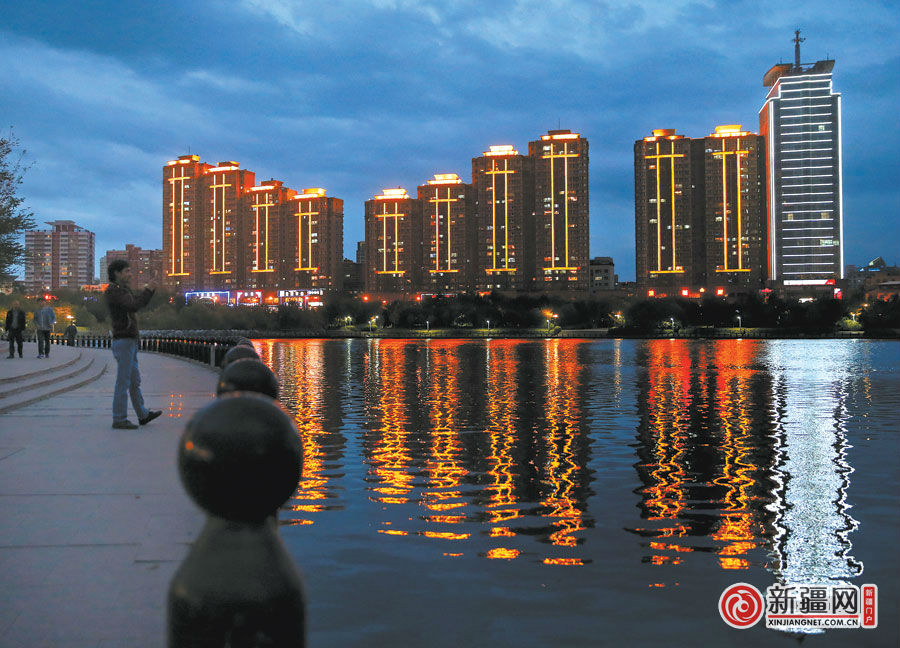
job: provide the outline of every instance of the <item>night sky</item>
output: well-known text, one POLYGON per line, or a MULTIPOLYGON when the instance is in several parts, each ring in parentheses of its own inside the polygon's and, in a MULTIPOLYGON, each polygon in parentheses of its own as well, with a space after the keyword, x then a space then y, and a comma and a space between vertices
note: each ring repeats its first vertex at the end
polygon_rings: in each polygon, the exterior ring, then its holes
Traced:
POLYGON ((673 128, 690 137, 703 137, 720 124, 741 124, 755 132, 765 95, 762 76, 775 63, 793 61, 793 29, 803 30, 802 62, 834 57, 834 89, 843 95, 845 263, 861 265, 880 255, 891 265, 900 262, 900 8, 896 0, 840 2, 625 0, 612 2, 543 0, 430 2, 426 0, 182 2, 5 2, 0 27, 0 124, 12 127, 33 163, 21 192, 38 222, 67 218, 97 233, 96 257, 131 242, 145 248, 162 247, 162 165, 188 151, 208 162, 235 160, 256 173, 257 182, 274 177, 294 189, 319 186, 345 201, 345 256, 352 258, 363 235, 363 203, 383 188, 401 185, 411 192, 435 173, 455 172, 469 182, 472 159, 494 144, 513 144, 524 154, 528 141, 557 126, 579 132, 590 140, 591 255, 613 255, 620 280, 634 280, 633 142, 656 128, 673 128))

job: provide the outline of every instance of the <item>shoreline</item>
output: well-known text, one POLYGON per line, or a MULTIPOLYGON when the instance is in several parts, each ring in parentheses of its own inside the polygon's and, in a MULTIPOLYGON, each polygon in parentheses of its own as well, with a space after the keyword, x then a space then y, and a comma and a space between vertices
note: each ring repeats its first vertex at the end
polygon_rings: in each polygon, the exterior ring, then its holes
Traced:
POLYGON ((769 329, 710 329, 680 331, 674 335, 670 333, 645 333, 604 329, 567 329, 548 332, 534 329, 510 330, 496 330, 476 329, 472 330, 444 329, 427 331, 414 329, 396 329, 369 331, 337 330, 321 331, 208 331, 160 332, 148 331, 144 332, 147 337, 161 334, 169 336, 183 335, 189 339, 202 339, 208 335, 234 334, 254 339, 426 339, 449 340, 506 339, 818 339, 861 339, 900 340, 900 330, 887 329, 867 333, 863 331, 823 332, 819 331, 781 331, 769 329))

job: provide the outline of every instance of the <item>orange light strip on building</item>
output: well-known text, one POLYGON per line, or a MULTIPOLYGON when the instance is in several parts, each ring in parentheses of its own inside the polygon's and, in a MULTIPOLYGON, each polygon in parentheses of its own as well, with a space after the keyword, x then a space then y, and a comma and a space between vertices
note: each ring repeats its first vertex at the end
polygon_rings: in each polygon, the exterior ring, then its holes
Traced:
POLYGON ((269 207, 277 205, 277 202, 268 202, 270 198, 267 192, 272 190, 271 187, 253 187, 250 191, 255 191, 264 190, 264 194, 255 193, 254 198, 254 203, 252 207, 255 213, 255 268, 250 272, 274 272, 274 269, 269 268, 268 252, 269 246, 269 207), (265 208, 264 223, 265 223, 264 254, 264 262, 265 267, 260 268, 260 257, 259 253, 260 243, 259 227, 260 223, 260 208, 265 208), (258 202, 261 200, 266 200, 266 202, 258 202))
POLYGON ((714 157, 722 156, 722 175, 723 249, 723 265, 717 268, 716 272, 749 272, 749 269, 743 268, 742 258, 743 256, 741 204, 741 178, 740 173, 741 167, 740 158, 748 154, 750 150, 742 150, 740 136, 751 134, 739 130, 741 125, 732 125, 728 126, 717 126, 715 134, 710 136, 722 138, 722 150, 711 152, 714 157), (728 268, 728 235, 727 216, 728 211, 727 180, 727 159, 728 155, 734 155, 736 162, 736 199, 738 215, 737 229, 738 253, 738 268, 728 268), (726 151, 726 142, 728 137, 737 137, 735 151, 726 151))
MULTIPOLYGON (((452 188, 447 186, 447 198, 440 198, 440 187, 435 187, 434 197, 429 199, 429 203, 434 203, 435 209, 434 215, 435 221, 435 269, 429 272, 458 272, 458 269, 451 269, 451 204, 459 200, 451 197, 452 188), (440 267, 441 254, 439 238, 439 226, 441 217, 440 208, 442 203, 446 205, 446 269, 440 267)), ((458 180, 457 174, 446 174, 455 176, 458 180)))
POLYGON ((213 237, 212 242, 212 259, 211 274, 228 274, 225 270, 226 254, 225 246, 226 240, 225 215, 226 213, 226 188, 234 185, 225 182, 225 174, 223 173, 218 181, 213 175, 213 183, 210 187, 212 191, 212 219, 213 223, 212 228, 213 237), (216 224, 218 219, 217 214, 217 189, 222 189, 221 210, 221 231, 222 235, 221 260, 219 267, 216 266, 217 256, 216 240, 217 230, 216 224))
MULTIPOLYGON (((491 170, 485 172, 491 176, 492 184, 492 268, 486 270, 487 273, 504 272, 515 272, 515 268, 509 268, 509 236, 508 221, 509 217, 508 208, 508 176, 516 172, 508 168, 508 158, 504 158, 504 170, 499 170, 495 160, 491 160, 491 170), (496 225, 497 220, 496 207, 496 175, 503 175, 504 187, 504 265, 501 269, 497 267, 496 225)), ((507 151, 506 155, 518 154, 511 146, 491 146, 491 152, 483 155, 502 155, 501 151, 507 151)))
POLYGON ((490 146, 488 151, 483 153, 483 155, 488 157, 497 156, 503 157, 504 156, 518 155, 518 151, 511 145, 501 145, 497 146, 490 146))
POLYGON ((408 195, 406 191, 402 189, 384 189, 384 195, 374 197, 381 200, 393 199, 394 212, 389 212, 387 203, 382 203, 383 209, 382 214, 376 214, 376 218, 381 219, 383 224, 383 269, 375 272, 377 274, 403 275, 406 272, 399 269, 399 248, 397 243, 399 236, 399 221, 400 217, 404 217, 408 214, 399 212, 399 204, 398 199, 408 199, 408 195), (387 265, 387 220, 391 218, 394 222, 394 235, 393 239, 394 257, 393 270, 388 270, 387 265))
MULTIPOLYGON (((302 202, 298 200, 298 210, 295 214, 298 218, 298 266, 294 270, 301 271, 317 271, 318 267, 312 265, 313 261, 312 232, 312 217, 320 215, 320 211, 313 211, 313 204, 314 200, 310 199, 307 205, 307 211, 302 211, 302 202), (302 236, 304 216, 306 217, 307 227, 307 256, 308 262, 306 266, 303 263, 302 236)), ((307 198, 305 195, 298 198, 307 198)))
POLYGON ((193 177, 189 175, 176 175, 176 171, 184 170, 180 168, 173 168, 172 172, 172 176, 169 180, 171 189, 172 207, 172 266, 169 276, 184 276, 188 274, 184 272, 184 181, 193 177), (180 241, 178 258, 178 262, 176 265, 176 189, 175 184, 180 181, 180 199, 178 213, 178 229, 180 241))
MULTIPOLYGON (((686 154, 676 154, 673 140, 671 144, 671 150, 670 154, 660 153, 659 141, 654 137, 656 155, 644 155, 645 159, 655 159, 656 176, 657 235, 657 268, 654 273, 683 273, 683 270, 679 270, 676 261, 675 239, 676 217, 674 171, 675 158, 683 158, 686 154), (671 173, 671 201, 670 205, 672 236, 672 263, 671 270, 663 270, 661 266, 661 201, 660 168, 663 159, 669 159, 671 173)), ((670 139, 681 139, 676 137, 670 137, 670 139)))
MULTIPOLYGON (((545 267, 544 270, 577 270, 577 267, 568 266, 569 259, 568 214, 569 191, 568 182, 568 159, 580 157, 578 153, 568 153, 568 142, 563 142, 563 153, 555 153, 551 141, 550 148, 550 153, 541 157, 550 160, 550 199, 551 261, 550 267, 545 267), (555 185, 555 159, 564 159, 564 254, 563 265, 558 266, 556 260, 555 234, 557 213, 555 203, 556 198, 555 185)), ((564 135, 542 136, 542 139, 577 139, 579 134, 562 134, 564 135)))

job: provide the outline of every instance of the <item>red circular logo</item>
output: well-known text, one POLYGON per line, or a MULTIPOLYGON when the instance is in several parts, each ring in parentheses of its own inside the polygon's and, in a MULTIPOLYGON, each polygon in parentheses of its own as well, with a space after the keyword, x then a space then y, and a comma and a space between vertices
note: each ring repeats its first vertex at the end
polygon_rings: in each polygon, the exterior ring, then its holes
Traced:
POLYGON ((759 590, 752 585, 745 583, 735 583, 724 590, 719 599, 719 609, 722 619, 730 626, 737 629, 745 629, 751 627, 757 623, 763 614, 763 598, 759 590))

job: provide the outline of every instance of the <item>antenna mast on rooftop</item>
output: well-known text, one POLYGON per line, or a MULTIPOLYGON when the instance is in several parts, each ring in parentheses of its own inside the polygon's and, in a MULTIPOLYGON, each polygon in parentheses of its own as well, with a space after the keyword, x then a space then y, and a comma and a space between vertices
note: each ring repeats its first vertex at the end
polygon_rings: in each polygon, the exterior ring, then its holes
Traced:
POLYGON ((795 58, 795 70, 799 70, 801 65, 800 52, 800 43, 805 41, 806 39, 800 37, 800 31, 799 29, 795 31, 795 38, 791 40, 793 40, 795 46, 794 50, 795 58))

